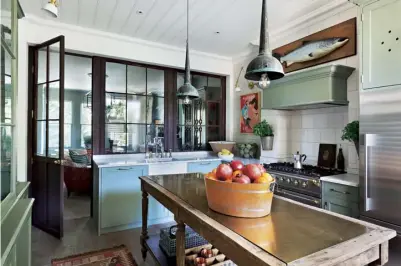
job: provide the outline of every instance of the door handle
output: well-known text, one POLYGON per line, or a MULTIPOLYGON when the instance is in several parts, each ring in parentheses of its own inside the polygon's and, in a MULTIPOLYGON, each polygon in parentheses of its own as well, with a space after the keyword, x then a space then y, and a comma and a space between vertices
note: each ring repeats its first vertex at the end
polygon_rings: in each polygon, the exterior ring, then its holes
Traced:
POLYGON ((350 192, 346 191, 341 191, 333 189, 330 189, 331 193, 332 192, 340 193, 348 195, 350 194, 350 192))
POLYGON ((371 202, 369 184, 369 169, 368 165, 369 159, 369 148, 373 146, 374 146, 375 140, 375 135, 373 134, 365 134, 364 137, 364 143, 365 147, 364 151, 365 153, 364 159, 365 165, 365 177, 364 175, 365 182, 364 191, 365 195, 364 200, 364 207, 365 211, 367 211, 371 210, 371 202))

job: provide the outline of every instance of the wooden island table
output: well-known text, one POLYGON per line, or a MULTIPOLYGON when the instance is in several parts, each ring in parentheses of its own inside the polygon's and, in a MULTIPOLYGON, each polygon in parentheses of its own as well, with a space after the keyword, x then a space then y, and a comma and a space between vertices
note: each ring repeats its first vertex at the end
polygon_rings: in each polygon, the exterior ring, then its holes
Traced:
MULTIPOLYGON (((274 196, 271 215, 260 218, 236 218, 217 213, 208 208, 204 182, 202 174, 179 174, 157 176, 141 177, 142 199, 142 232, 141 237, 142 255, 145 260, 148 250, 160 265, 166 265, 167 261, 159 249, 157 236, 148 236, 147 226, 148 196, 151 195, 173 213, 178 226, 176 236, 177 254, 176 265, 185 266, 185 224, 192 228, 238 265, 251 266, 268 265, 277 266, 292 265, 290 266, 307 265, 325 266, 334 265, 384 265, 388 260, 388 241, 397 235, 395 231, 369 223, 323 210, 277 196, 274 196)), ((224 199, 229 205, 231 199, 224 199)))

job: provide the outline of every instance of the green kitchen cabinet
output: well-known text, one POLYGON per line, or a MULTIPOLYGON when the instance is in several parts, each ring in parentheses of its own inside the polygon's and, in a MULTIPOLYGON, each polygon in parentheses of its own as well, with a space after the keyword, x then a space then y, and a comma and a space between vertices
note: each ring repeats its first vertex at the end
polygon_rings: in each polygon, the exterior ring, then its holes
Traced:
POLYGON ((400 50, 401 44, 401 0, 381 0, 376 2, 366 1, 361 1, 360 5, 362 10, 361 19, 361 34, 359 43, 362 52, 360 56, 361 58, 361 66, 360 68, 362 89, 370 89, 387 87, 401 84, 401 77, 400 73, 401 65, 401 54, 400 50))
POLYGON ((322 182, 322 207, 327 210, 340 214, 356 218, 359 216, 359 192, 357 187, 348 186, 329 182, 322 182))
POLYGON ((222 163, 221 162, 220 160, 215 160, 211 161, 193 162, 189 162, 187 168, 188 173, 203 173, 205 174, 212 171, 213 169, 218 167, 218 165, 222 163))

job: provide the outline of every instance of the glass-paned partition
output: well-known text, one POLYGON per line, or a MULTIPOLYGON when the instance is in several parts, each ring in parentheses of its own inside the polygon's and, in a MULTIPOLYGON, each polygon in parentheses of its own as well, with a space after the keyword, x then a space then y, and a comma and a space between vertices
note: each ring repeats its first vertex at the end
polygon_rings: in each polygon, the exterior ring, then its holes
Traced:
POLYGON ((150 68, 139 66, 129 65, 111 62, 106 62, 105 91, 105 147, 106 153, 143 153, 147 150, 155 152, 157 148, 161 150, 161 146, 156 144, 159 141, 164 144, 164 92, 165 88, 164 79, 164 70, 150 68))
MULTIPOLYGON (((198 91, 200 98, 188 102, 178 99, 177 104, 177 149, 180 151, 185 151, 208 150, 210 149, 209 141, 218 140, 222 138, 221 129, 223 122, 221 114, 226 112, 221 110, 223 97, 222 92, 222 87, 221 78, 216 78, 205 75, 192 75, 191 78, 192 84, 198 91)), ((177 89, 184 84, 184 74, 178 72, 177 77, 177 89)))

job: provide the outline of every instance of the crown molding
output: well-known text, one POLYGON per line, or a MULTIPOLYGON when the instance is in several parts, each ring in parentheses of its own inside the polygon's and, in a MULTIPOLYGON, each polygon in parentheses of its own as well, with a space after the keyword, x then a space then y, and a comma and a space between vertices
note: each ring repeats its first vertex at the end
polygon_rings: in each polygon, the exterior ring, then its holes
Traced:
MULTIPOLYGON (((41 26, 49 27, 53 29, 58 29, 79 32, 84 34, 93 36, 98 37, 109 38, 123 42, 146 46, 152 48, 156 48, 185 54, 185 47, 183 48, 178 47, 165 44, 148 41, 142 39, 134 38, 117 34, 86 28, 80 26, 63 23, 51 20, 42 19, 34 15, 28 15, 23 19, 30 23, 35 24, 41 26)), ((196 56, 206 57, 214 59, 228 61, 232 61, 232 57, 223 56, 215 54, 203 52, 191 49, 189 54, 196 56)))

